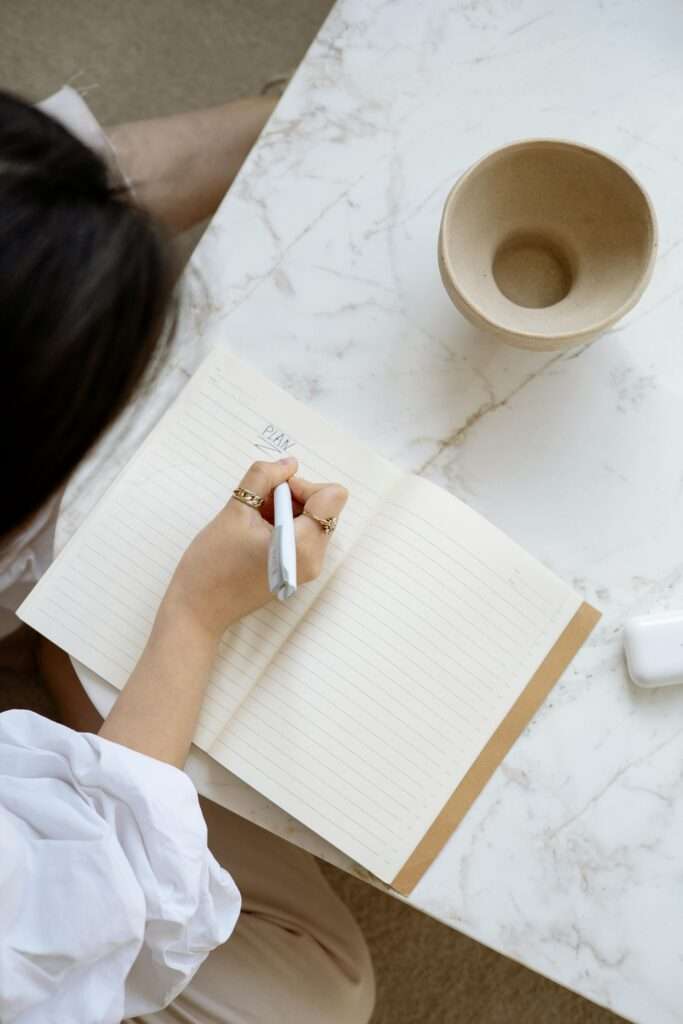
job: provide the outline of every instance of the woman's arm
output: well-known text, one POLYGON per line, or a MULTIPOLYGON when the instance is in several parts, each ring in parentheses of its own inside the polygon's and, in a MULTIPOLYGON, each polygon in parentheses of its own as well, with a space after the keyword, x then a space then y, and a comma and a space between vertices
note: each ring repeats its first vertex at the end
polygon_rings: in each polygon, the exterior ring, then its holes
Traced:
POLYGON ((196 621, 181 602, 175 602, 172 587, 161 605, 149 640, 137 665, 99 732, 101 736, 181 768, 186 759, 204 693, 215 655, 219 638, 196 621))
POLYGON ((272 97, 248 97, 213 108, 144 121, 129 123, 107 129, 107 134, 114 149, 122 171, 132 185, 136 200, 174 232, 183 231, 212 215, 232 182, 278 101, 272 97))
MULTIPOLYGON (((149 641, 133 673, 99 732, 103 737, 180 767, 184 764, 196 726, 197 718, 220 638, 229 625, 266 603, 270 598, 267 581, 267 556, 272 526, 262 514, 232 498, 225 507, 190 545, 180 562, 159 609, 149 641)), ((245 476, 240 486, 266 499, 264 508, 267 512, 274 487, 288 479, 297 506, 322 518, 339 515, 346 501, 346 491, 338 485, 313 485, 292 477, 298 465, 294 458, 274 463, 255 463, 245 476)), ((295 522, 298 576, 302 583, 316 577, 321 569, 328 538, 316 522, 308 516, 299 515, 295 522)))

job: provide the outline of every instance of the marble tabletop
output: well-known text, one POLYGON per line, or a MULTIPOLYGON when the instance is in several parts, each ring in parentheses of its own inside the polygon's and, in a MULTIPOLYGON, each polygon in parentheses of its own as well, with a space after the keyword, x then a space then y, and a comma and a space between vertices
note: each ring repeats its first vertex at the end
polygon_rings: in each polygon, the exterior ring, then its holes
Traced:
MULTIPOLYGON (((645 692, 629 684, 622 657, 621 626, 628 615, 683 606, 683 351, 681 334, 683 286, 683 5, 677 0, 575 0, 567 4, 545 0, 339 0, 199 246, 183 280, 183 310, 170 364, 70 488, 60 523, 61 539, 68 535, 212 343, 224 345, 387 457, 453 491, 537 556, 604 612, 602 622, 407 902, 635 1022, 665 1024, 683 1021, 683 688, 645 692), (511 140, 538 136, 574 139, 616 155, 645 183, 658 214, 661 246, 653 281, 637 308, 598 342, 567 353, 529 353, 508 348, 467 324, 450 304, 439 280, 435 251, 440 211, 453 180, 480 155, 511 140)), ((204 792, 350 870, 354 865, 246 787, 195 754, 192 770, 204 792)))

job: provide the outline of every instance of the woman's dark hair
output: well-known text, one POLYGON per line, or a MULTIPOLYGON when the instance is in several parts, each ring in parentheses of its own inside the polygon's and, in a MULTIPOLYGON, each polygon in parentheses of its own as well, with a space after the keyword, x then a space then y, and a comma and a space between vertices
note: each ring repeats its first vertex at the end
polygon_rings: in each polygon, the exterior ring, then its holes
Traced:
POLYGON ((0 92, 0 478, 0 539, 22 524, 52 495, 132 395, 154 353, 173 294, 173 270, 169 247, 155 222, 132 202, 125 188, 111 185, 105 162, 55 120, 11 94, 0 92))

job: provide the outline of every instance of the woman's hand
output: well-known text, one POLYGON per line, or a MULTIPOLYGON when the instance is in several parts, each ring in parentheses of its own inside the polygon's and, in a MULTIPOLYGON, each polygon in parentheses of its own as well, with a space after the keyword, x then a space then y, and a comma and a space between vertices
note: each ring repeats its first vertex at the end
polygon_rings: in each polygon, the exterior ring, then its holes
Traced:
MULTIPOLYGON (((182 767, 187 755, 221 633, 232 623, 268 601, 267 558, 271 533, 272 492, 279 483, 289 481, 296 513, 306 511, 323 519, 341 514, 348 495, 340 485, 312 484, 294 477, 297 467, 296 459, 286 459, 276 463, 254 463, 241 482, 242 487, 265 499, 258 512, 231 497, 224 509, 201 531, 183 555, 160 607, 145 650, 100 731, 101 736, 162 760, 182 767)), ((320 525, 308 516, 299 514, 295 520, 298 578, 307 582, 320 573, 328 539, 320 525)))
MULTIPOLYGON (((272 528, 272 493, 277 484, 288 481, 292 492, 295 512, 309 512, 321 518, 339 516, 347 500, 347 491, 338 484, 312 484, 293 476, 298 466, 296 458, 289 458, 274 462, 257 462, 252 465, 239 486, 265 499, 262 508, 256 511, 232 496, 225 507, 198 535, 184 554, 173 577, 166 599, 167 603, 185 609, 211 635, 219 637, 230 624, 266 603, 270 598, 267 577, 267 559, 272 528)), ((329 538, 310 516, 298 514, 295 520, 298 580, 303 583, 319 576, 329 538)))

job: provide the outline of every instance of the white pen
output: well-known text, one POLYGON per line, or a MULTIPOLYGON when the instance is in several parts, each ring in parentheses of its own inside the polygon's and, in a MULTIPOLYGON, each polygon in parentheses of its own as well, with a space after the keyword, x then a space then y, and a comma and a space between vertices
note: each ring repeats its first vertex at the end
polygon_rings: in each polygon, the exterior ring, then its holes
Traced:
POLYGON ((269 590, 283 602, 295 593, 297 588, 296 546, 291 491, 286 482, 277 486, 274 491, 274 527, 270 543, 268 559, 268 574, 269 590))

